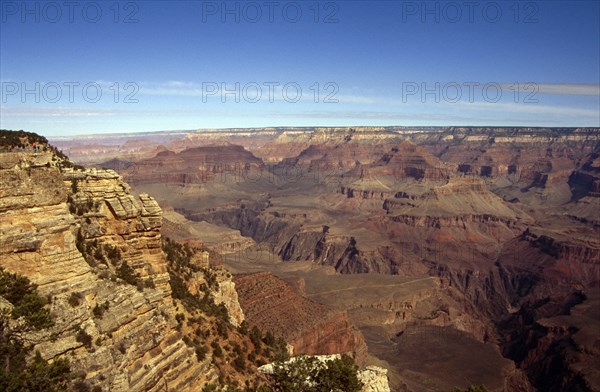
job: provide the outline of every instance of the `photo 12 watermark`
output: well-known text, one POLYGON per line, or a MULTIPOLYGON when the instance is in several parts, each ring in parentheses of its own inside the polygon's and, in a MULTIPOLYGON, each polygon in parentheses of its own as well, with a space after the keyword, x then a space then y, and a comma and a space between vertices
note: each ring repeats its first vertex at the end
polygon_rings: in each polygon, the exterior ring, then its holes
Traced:
POLYGON ((123 83, 115 82, 78 82, 72 81, 50 82, 19 82, 7 81, 1 83, 1 101, 3 104, 10 103, 73 103, 77 101, 83 101, 89 103, 97 103, 101 101, 117 103, 139 103, 137 96, 139 90, 139 85, 134 82, 127 82, 123 83))
POLYGON ((201 85, 201 91, 202 103, 219 101, 222 103, 241 103, 239 102, 252 103, 265 102, 272 103, 276 102, 297 103, 304 99, 317 103, 337 103, 340 101, 335 97, 339 90, 339 86, 333 82, 303 84, 296 82, 248 82, 246 83, 236 82, 232 84, 224 82, 203 82, 201 85))
POLYGON ((515 82, 510 84, 493 82, 482 83, 476 82, 448 82, 444 83, 440 82, 416 82, 408 81, 401 84, 401 91, 402 103, 416 102, 427 103, 438 103, 443 102, 448 103, 467 102, 472 103, 477 101, 491 103, 497 103, 503 98, 509 98, 515 103, 539 103, 537 96, 539 89, 538 84, 532 82, 522 83, 515 82))
POLYGON ((216 22, 225 23, 292 23, 307 22, 329 24, 338 23, 339 3, 330 1, 220 1, 202 1, 201 6, 201 17, 202 23, 216 22))
POLYGON ((401 5, 401 19, 402 23, 414 22, 427 23, 466 23, 470 24, 481 23, 497 23, 505 21, 515 23, 531 24, 539 22, 540 6, 538 2, 528 1, 501 1, 503 2, 489 1, 481 2, 473 1, 403 1, 401 5))
POLYGON ((67 23, 71 24, 78 23, 97 23, 103 21, 128 24, 140 22, 140 8, 138 2, 106 1, 1 1, 0 6, 0 19, 4 24, 15 23, 67 23))

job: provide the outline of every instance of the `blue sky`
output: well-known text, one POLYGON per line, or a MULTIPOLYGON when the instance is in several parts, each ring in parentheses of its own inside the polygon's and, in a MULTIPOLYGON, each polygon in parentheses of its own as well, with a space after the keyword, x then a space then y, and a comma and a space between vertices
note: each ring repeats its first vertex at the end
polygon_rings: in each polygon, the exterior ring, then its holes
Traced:
POLYGON ((600 1, 480 1, 476 2, 412 1, 276 1, 240 2, 204 1, 79 1, 70 6, 63 2, 1 1, 0 13, 0 77, 2 91, 0 128, 32 130, 50 136, 92 133, 265 126, 452 125, 600 126, 600 1))

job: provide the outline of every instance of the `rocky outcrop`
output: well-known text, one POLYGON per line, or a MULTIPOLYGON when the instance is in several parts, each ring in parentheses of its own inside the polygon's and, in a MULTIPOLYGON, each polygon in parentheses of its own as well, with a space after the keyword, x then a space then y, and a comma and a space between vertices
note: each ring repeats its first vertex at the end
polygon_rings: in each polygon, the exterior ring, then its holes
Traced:
POLYGON ((198 147, 186 149, 178 153, 170 151, 162 151, 154 157, 130 164, 122 172, 125 179, 134 184, 157 183, 176 184, 181 186, 192 185, 200 185, 210 181, 217 181, 234 183, 242 180, 247 177, 254 178, 264 170, 264 162, 239 145, 225 144, 198 147))
POLYGON ((354 198, 354 197, 366 199, 384 200, 388 198, 396 197, 397 193, 395 192, 390 192, 375 190, 355 189, 350 187, 342 186, 339 188, 339 192, 349 198, 354 198))
POLYGON ((283 338, 293 346, 295 353, 312 355, 321 354, 352 353, 357 358, 363 358, 366 353, 366 348, 362 335, 352 327, 345 312, 337 312, 317 303, 296 294, 287 283, 269 273, 255 274, 236 276, 234 280, 239 294, 240 303, 248 322, 252 325, 258 326, 261 330, 270 331, 275 335, 283 338))
POLYGON ((231 274, 226 269, 216 269, 215 272, 216 273, 217 289, 212 292, 212 295, 216 304, 223 304, 227 309, 230 323, 236 327, 240 326, 245 319, 244 313, 239 302, 235 283, 232 278, 231 274))
POLYGON ((176 329, 175 313, 166 271, 166 262, 160 248, 161 210, 153 199, 145 195, 136 200, 128 191, 127 185, 112 171, 61 171, 56 167, 40 160, 35 154, 0 154, 1 162, 12 162, 0 168, 0 265, 8 271, 25 275, 38 286, 41 294, 52 299, 50 309, 55 318, 55 326, 39 339, 36 348, 46 360, 67 355, 74 370, 84 372, 87 383, 114 391, 196 390, 205 382, 217 380, 217 374, 211 364, 210 356, 199 362, 193 350, 183 342, 181 333, 176 329), (126 283, 112 273, 113 267, 107 264, 90 265, 77 247, 91 241, 116 247, 120 251, 121 259, 133 267, 143 281, 152 280, 153 284, 146 287, 137 287, 126 283), (89 343, 76 338, 80 330, 90 337, 89 343), (76 206, 77 213, 70 212, 76 206))
POLYGON ((363 370, 359 371, 358 374, 359 379, 363 384, 362 392, 390 392, 390 388, 387 375, 387 369, 375 366, 368 366, 363 370))
POLYGON ((138 199, 129 193, 129 186, 112 170, 103 170, 89 169, 81 171, 67 169, 64 173, 65 187, 76 188, 77 192, 70 196, 74 204, 91 206, 88 210, 81 212, 78 219, 81 227, 80 234, 86 243, 92 240, 97 240, 99 244, 117 247, 125 261, 144 279, 151 278, 154 284, 162 289, 167 296, 170 292, 165 261, 161 251, 160 236, 160 229, 162 222, 162 211, 154 199, 145 194, 141 194, 138 199))
POLYGON ((503 354, 512 359, 527 373, 533 385, 540 390, 575 390, 594 391, 600 387, 600 374, 594 365, 599 354, 597 328, 600 299, 596 290, 587 294, 581 293, 553 297, 527 304, 514 314, 506 318, 500 325, 501 331, 506 335, 502 343, 503 354))
POLYGON ((488 178, 507 176, 515 181, 532 185, 543 186, 548 178, 555 178, 550 181, 563 181, 576 166, 578 160, 595 149, 599 140, 597 128, 579 129, 509 128, 462 128, 454 127, 442 132, 427 132, 411 135, 412 140, 427 147, 432 153, 444 161, 455 165, 457 172, 466 175, 488 178))

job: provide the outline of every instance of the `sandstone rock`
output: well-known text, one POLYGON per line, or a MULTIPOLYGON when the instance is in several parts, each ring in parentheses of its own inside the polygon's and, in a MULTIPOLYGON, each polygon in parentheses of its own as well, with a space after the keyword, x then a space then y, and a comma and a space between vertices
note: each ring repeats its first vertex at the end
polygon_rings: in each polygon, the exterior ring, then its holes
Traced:
POLYGON ((358 374, 359 379, 364 385, 362 391, 365 392, 390 392, 390 388, 387 375, 387 369, 375 366, 368 366, 363 370, 359 371, 358 374))
POLYGON ((229 319, 231 324, 237 327, 245 320, 244 313, 238 300, 238 296, 235 283, 233 282, 229 273, 222 270, 217 276, 218 287, 217 291, 212 293, 214 300, 216 304, 224 304, 228 311, 229 319))
POLYGON ((366 348, 362 334, 354 329, 345 312, 336 312, 322 305, 300 296, 293 291, 287 283, 269 273, 258 273, 248 275, 236 276, 234 280, 238 291, 239 300, 245 316, 250 325, 257 325, 261 330, 270 331, 276 336, 282 337, 294 347, 294 353, 313 354, 332 354, 346 352, 352 353, 360 360, 366 353, 366 348))
MULTIPOLYGON (((199 363, 192 348, 188 347, 177 330, 165 259, 160 249, 161 209, 151 197, 142 194, 138 200, 128 193, 128 187, 113 170, 65 170, 62 174, 55 167, 40 167, 27 174, 28 165, 39 161, 40 157, 29 157, 25 154, 15 157, 9 154, 0 154, 0 255, 0 265, 8 271, 23 274, 38 286, 39 293, 52 299, 50 311, 55 317, 55 326, 41 335, 35 348, 46 360, 67 355, 75 371, 83 371, 89 383, 114 391, 198 390, 205 382, 214 382, 218 376, 210 362, 211 357, 199 363), (102 244, 118 246, 123 259, 137 271, 143 279, 152 278, 156 288, 147 288, 142 291, 131 285, 112 281, 95 274, 75 245, 78 227, 83 227, 84 238, 93 238, 102 244), (66 201, 73 180, 77 180, 78 193, 70 196, 75 200, 91 200, 98 210, 79 216, 70 213, 66 201), (75 338, 77 327, 91 336, 93 343, 87 348, 75 338), (69 296, 77 292, 81 299, 78 305, 69 304, 69 296), (98 306, 103 308, 102 314, 94 310, 98 306)), ((224 283, 221 297, 232 307, 234 287, 224 283)), ((108 265, 100 268, 109 276, 108 265)))

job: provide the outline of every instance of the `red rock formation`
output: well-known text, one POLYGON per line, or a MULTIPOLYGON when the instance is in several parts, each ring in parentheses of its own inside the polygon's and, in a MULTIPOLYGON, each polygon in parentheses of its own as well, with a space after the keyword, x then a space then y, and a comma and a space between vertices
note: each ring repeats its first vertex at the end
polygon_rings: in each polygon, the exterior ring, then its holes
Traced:
POLYGON ((183 186, 187 184, 201 184, 216 179, 235 182, 249 176, 254 176, 265 168, 262 161, 240 146, 227 144, 227 145, 196 147, 176 153, 171 151, 162 151, 152 158, 146 159, 130 165, 123 173, 124 178, 128 179, 132 184, 149 183, 162 183, 177 184, 183 186))
POLYGON ((235 276, 234 281, 238 292, 239 300, 247 321, 252 325, 257 325, 262 331, 272 331, 274 335, 282 337, 294 347, 294 352, 312 355, 351 352, 361 359, 366 353, 366 347, 362 334, 353 328, 345 312, 334 311, 323 305, 300 296, 284 281, 269 273, 252 274, 235 276))

